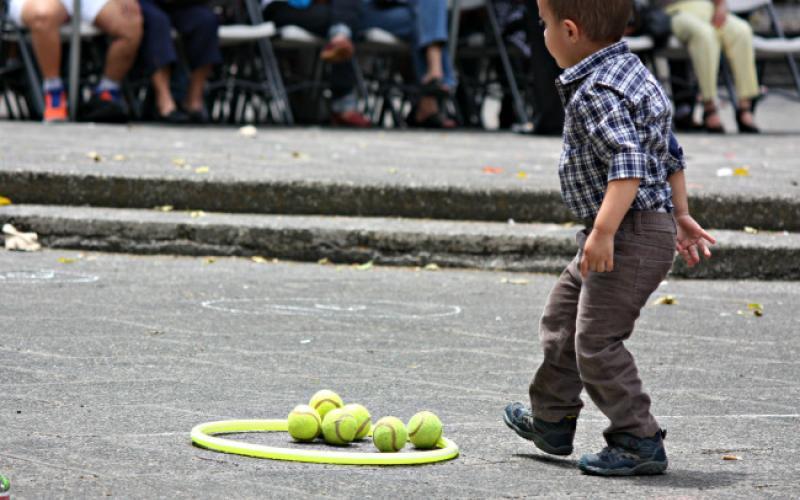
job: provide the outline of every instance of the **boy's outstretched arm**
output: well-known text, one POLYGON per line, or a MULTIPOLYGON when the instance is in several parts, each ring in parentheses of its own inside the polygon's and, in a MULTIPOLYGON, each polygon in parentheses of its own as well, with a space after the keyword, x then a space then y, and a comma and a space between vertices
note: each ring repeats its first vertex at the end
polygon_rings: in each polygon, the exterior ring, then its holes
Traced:
POLYGON ((671 187, 674 207, 674 217, 677 227, 677 240, 676 249, 689 267, 692 267, 700 262, 700 253, 707 259, 712 256, 708 244, 715 244, 716 240, 699 225, 689 214, 688 199, 683 169, 674 172, 667 178, 671 187))
POLYGON ((627 178, 609 182, 607 190, 595 221, 594 226, 584 246, 580 267, 581 276, 585 279, 590 271, 603 272, 613 271, 614 265, 613 255, 614 251, 614 237, 624 217, 629 210, 637 194, 641 180, 637 178, 627 178))

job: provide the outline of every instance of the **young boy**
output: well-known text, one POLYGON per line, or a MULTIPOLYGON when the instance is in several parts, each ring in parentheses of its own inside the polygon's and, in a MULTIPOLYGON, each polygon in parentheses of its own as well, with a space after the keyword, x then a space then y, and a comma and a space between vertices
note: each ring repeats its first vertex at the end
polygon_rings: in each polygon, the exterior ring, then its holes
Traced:
POLYGON ((699 263, 700 254, 711 257, 707 245, 716 242, 689 216, 683 168, 683 153, 671 133, 671 104, 661 87, 621 39, 630 15, 631 0, 538 0, 547 47, 564 71, 557 83, 566 111, 563 149, 559 170, 563 200, 587 226, 577 235, 579 253, 559 278, 549 297, 539 328, 545 357, 530 386, 531 410, 516 402, 505 408, 504 419, 508 426, 546 452, 558 455, 571 455, 577 418, 583 404, 579 396, 583 388, 611 422, 604 434, 608 446, 597 454, 583 455, 578 466, 587 473, 611 476, 663 473, 668 466, 663 440, 666 435, 650 412, 650 397, 644 392, 633 357, 624 346, 645 303, 670 270, 676 247, 689 266, 699 263))

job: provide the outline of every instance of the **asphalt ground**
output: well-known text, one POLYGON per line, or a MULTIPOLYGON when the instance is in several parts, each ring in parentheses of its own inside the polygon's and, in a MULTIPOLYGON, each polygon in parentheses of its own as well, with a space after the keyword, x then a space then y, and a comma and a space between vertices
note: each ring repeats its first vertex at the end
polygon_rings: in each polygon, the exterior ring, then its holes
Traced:
MULTIPOLYGON (((562 460, 548 457, 504 427, 500 415, 505 403, 526 398, 528 382, 541 357, 536 337, 537 320, 555 275, 255 262, 246 258, 147 257, 48 250, 31 254, 0 252, 0 472, 12 480, 12 498, 365 498, 648 497, 671 498, 790 498, 800 489, 797 461, 800 442, 799 284, 791 282, 683 281, 669 279, 652 298, 629 345, 634 353, 660 423, 670 431, 666 442, 671 466, 665 476, 606 480, 582 475, 574 465, 580 454, 599 450, 606 420, 589 401, 578 425, 575 454, 562 460), (347 401, 365 404, 375 417, 394 415, 406 420, 419 409, 431 409, 443 419, 446 435, 460 445, 461 457, 447 463, 409 467, 364 467, 300 464, 221 454, 191 446, 188 432, 195 424, 220 419, 281 418, 321 387, 335 389, 347 401), (652 305, 657 296, 674 294, 676 305, 652 305), (763 317, 747 310, 754 302, 763 305, 763 317), (722 460, 732 454, 742 460, 722 460)), ((247 437, 255 442, 295 447, 284 433, 247 437)), ((367 443, 352 448, 372 452, 367 443)))

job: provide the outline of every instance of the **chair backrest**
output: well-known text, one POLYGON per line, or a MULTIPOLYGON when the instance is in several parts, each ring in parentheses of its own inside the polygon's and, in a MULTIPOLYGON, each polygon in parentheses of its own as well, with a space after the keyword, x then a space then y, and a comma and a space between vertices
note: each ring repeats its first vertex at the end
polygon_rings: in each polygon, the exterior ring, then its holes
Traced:
POLYGON ((727 6, 730 11, 736 13, 750 12, 773 4, 771 0, 727 0, 727 6))
MULTIPOLYGON (((475 9, 485 7, 487 3, 487 0, 458 0, 458 6, 462 11, 475 9)), ((448 8, 450 9, 454 8, 455 0, 448 0, 448 8)))

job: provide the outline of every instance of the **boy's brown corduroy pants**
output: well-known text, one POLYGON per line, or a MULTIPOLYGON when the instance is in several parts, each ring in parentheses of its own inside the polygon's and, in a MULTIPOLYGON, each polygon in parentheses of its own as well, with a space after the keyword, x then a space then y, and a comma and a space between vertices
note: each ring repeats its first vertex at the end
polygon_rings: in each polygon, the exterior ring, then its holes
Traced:
POLYGON ((607 273, 591 272, 585 281, 581 277, 578 266, 590 227, 578 233, 577 240, 580 250, 575 258, 565 270, 549 296, 540 325, 540 339, 544 352, 544 359, 530 386, 531 403, 536 416, 546 421, 556 422, 569 415, 577 415, 583 405, 579 395, 584 387, 595 405, 612 421, 605 434, 625 432, 641 437, 651 437, 660 429, 650 410, 650 398, 644 391, 634 359, 623 343, 632 335, 635 322, 651 294, 666 276, 672 265, 675 253, 676 231, 673 217, 670 213, 632 211, 627 214, 615 236, 614 270, 607 273))

